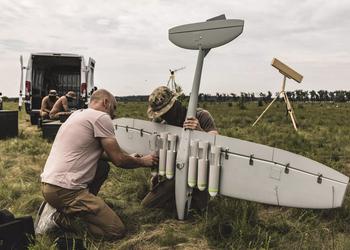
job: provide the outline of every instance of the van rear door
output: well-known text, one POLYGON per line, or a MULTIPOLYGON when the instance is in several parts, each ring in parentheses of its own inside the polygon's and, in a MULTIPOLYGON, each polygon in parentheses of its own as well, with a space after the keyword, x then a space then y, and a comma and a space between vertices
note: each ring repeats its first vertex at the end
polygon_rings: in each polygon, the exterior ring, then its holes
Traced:
POLYGON ((21 75, 19 89, 19 97, 21 97, 23 92, 23 71, 25 68, 23 66, 23 57, 24 56, 20 55, 20 63, 21 75))
POLYGON ((80 76, 81 81, 80 88, 80 95, 83 101, 86 102, 87 100, 87 67, 86 67, 84 58, 82 55, 81 60, 81 71, 80 76))
POLYGON ((28 64, 26 68, 25 88, 25 108, 27 113, 30 113, 31 109, 31 101, 32 83, 32 61, 33 63, 32 56, 33 58, 32 54, 31 54, 28 60, 28 64))
POLYGON ((89 58, 87 69, 87 87, 89 94, 89 98, 92 92, 93 92, 94 84, 94 76, 95 60, 93 58, 89 58))

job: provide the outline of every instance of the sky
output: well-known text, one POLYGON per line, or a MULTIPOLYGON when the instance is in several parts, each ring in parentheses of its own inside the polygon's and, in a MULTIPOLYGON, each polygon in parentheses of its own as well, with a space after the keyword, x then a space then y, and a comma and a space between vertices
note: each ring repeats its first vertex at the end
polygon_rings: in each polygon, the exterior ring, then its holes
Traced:
POLYGON ((244 19, 244 32, 233 41, 223 46, 211 50, 205 59, 204 64, 200 92, 207 93, 274 92, 281 90, 282 75, 270 65, 273 58, 277 58, 304 76, 302 83, 297 83, 292 80, 287 81, 287 90, 304 89, 349 90, 350 54, 350 1, 346 0, 323 1, 319 0, 218 0, 214 1, 186 0, 171 1, 167 0, 106 0, 102 1, 78 0, 71 1, 61 0, 0 0, 0 91, 6 96, 18 96, 20 80, 20 71, 19 56, 23 54, 25 66, 31 53, 40 52, 58 52, 82 54, 87 62, 89 57, 96 59, 95 78, 95 85, 109 90, 116 96, 148 94, 159 85, 166 85, 169 77, 169 69, 186 68, 176 73, 176 82, 181 85, 187 95, 191 91, 198 51, 179 48, 168 40, 168 30, 172 27, 188 23, 201 22, 218 15, 225 14, 227 19, 244 19))

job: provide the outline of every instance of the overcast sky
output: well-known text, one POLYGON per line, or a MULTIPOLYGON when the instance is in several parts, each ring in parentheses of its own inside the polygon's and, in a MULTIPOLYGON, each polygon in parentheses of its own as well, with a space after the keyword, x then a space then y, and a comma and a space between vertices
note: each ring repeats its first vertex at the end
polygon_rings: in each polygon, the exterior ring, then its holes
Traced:
POLYGON ((0 0, 0 92, 8 96, 18 96, 20 77, 19 55, 23 54, 25 65, 31 52, 66 52, 84 55, 87 61, 90 56, 96 60, 95 83, 98 87, 108 89, 116 95, 148 94, 156 87, 167 82, 170 68, 187 67, 176 75, 177 81, 188 95, 191 89, 197 56, 197 51, 187 50, 174 46, 168 39, 168 29, 178 25, 202 21, 224 13, 228 19, 243 19, 245 23, 243 33, 235 40, 228 44, 212 50, 205 59, 200 92, 211 93, 227 93, 279 91, 282 79, 277 70, 269 66, 274 56, 293 68, 305 77, 300 85, 290 79, 287 83, 287 89, 326 90, 344 89, 349 90, 350 68, 350 1, 346 0, 323 1, 317 0, 244 0, 227 0, 205 1, 196 0, 160 1, 155 0, 101 1, 76 0, 72 1, 56 0, 0 0))

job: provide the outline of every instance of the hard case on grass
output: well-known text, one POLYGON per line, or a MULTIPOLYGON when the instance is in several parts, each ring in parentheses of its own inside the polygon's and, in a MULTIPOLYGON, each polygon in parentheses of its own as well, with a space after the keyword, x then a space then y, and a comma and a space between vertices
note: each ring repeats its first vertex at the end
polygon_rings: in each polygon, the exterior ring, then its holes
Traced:
POLYGON ((0 110, 0 139, 11 138, 18 136, 18 111, 2 110, 0 110))
MULTIPOLYGON (((17 219, 12 218, 12 220, 4 223, 0 222, 0 250, 18 250, 27 249, 30 244, 34 242, 35 237, 34 230, 33 220, 31 216, 24 216, 26 217, 15 218, 17 219)), ((6 214, 4 217, 10 218, 6 214)), ((1 210, 0 213, 1 215, 1 210)))

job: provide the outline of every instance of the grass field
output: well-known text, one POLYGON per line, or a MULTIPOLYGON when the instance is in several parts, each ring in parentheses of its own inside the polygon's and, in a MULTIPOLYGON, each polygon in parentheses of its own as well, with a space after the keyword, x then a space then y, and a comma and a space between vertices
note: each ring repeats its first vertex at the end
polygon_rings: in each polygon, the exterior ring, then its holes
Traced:
MULTIPOLYGON (((245 249, 249 248, 304 249, 350 249, 350 201, 348 193, 342 208, 330 210, 314 210, 283 208, 217 196, 209 202, 207 209, 203 214, 192 213, 188 221, 176 221, 174 212, 161 209, 141 209, 140 202, 148 190, 148 181, 150 174, 148 170, 125 170, 113 167, 109 177, 99 195, 107 201, 121 217, 128 230, 126 238, 113 243, 97 242, 85 237, 85 242, 89 249, 166 249, 170 248, 183 249, 245 249)), ((266 106, 259 107, 255 102, 240 106, 236 103, 200 103, 201 107, 211 111, 221 134, 285 149, 305 156, 325 164, 349 176, 350 172, 350 103, 293 103, 300 130, 295 132, 282 103, 276 103, 253 129, 251 125, 266 106)), ((0 141, 0 208, 6 208, 17 215, 34 215, 42 199, 40 191, 40 174, 50 150, 51 143, 41 138, 41 131, 30 125, 24 111, 19 116, 20 132, 18 138, 0 141)), ((119 103, 117 117, 129 117, 146 119, 146 103, 119 103)), ((30 249, 55 249, 55 238, 46 236, 37 239, 35 245, 30 249)), ((16 103, 5 103, 5 109, 16 109, 16 103)))

